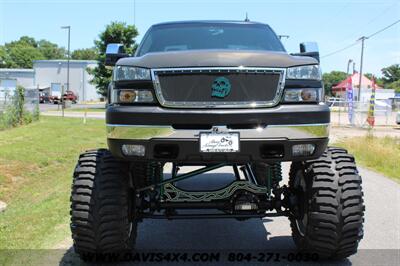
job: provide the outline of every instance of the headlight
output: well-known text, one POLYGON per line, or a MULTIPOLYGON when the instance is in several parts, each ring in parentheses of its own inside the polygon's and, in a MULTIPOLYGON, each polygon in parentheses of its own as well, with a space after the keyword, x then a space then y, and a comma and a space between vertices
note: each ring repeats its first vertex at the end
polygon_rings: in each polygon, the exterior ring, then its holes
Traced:
POLYGON ((323 97, 322 93, 322 88, 305 88, 299 89, 295 88, 297 89, 285 89, 284 93, 284 97, 283 101, 286 102, 316 102, 320 101, 323 97))
POLYGON ((127 80, 151 80, 151 77, 150 70, 145 68, 126 66, 116 66, 114 69, 113 79, 116 81, 127 80))
POLYGON ((286 78, 287 79, 304 79, 317 80, 321 80, 321 74, 320 70, 319 65, 305 65, 307 66, 292 67, 287 69, 286 78))
POLYGON ((114 103, 151 103, 155 102, 155 100, 152 91, 143 89, 142 90, 128 89, 113 89, 111 97, 111 102, 114 103))

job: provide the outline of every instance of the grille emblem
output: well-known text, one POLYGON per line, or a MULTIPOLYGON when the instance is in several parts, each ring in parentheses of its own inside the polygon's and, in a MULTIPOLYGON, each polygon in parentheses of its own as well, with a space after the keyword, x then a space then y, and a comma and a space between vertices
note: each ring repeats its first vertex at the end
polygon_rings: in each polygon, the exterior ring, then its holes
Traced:
POLYGON ((220 98, 224 98, 230 94, 231 89, 231 85, 228 79, 224 77, 219 77, 215 79, 212 84, 212 91, 211 96, 214 97, 220 98))

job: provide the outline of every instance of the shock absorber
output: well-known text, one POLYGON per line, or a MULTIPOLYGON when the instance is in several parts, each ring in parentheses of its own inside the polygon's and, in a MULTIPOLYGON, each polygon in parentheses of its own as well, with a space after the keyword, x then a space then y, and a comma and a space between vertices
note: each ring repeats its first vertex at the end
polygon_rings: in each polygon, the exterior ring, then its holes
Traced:
POLYGON ((282 211, 282 187, 279 186, 279 182, 282 181, 282 166, 280 162, 278 162, 270 165, 270 171, 272 178, 271 177, 272 182, 271 186, 272 190, 272 192, 274 195, 274 207, 278 213, 282 211))
POLYGON ((162 170, 163 164, 159 162, 149 162, 148 164, 147 171, 149 172, 147 172, 149 179, 149 185, 151 184, 155 184, 161 181, 162 179, 163 172, 162 170))
POLYGON ((272 185, 278 185, 279 182, 282 181, 282 166, 280 162, 278 162, 270 165, 270 169, 272 177, 272 185))
MULTIPOLYGON (((148 163, 146 169, 147 173, 146 175, 147 177, 146 186, 156 184, 162 181, 163 177, 163 163, 153 161, 148 163)), ((162 198, 163 192, 163 186, 161 186, 160 190, 150 191, 148 191, 148 192, 150 196, 154 201, 156 197, 161 196, 162 198)))

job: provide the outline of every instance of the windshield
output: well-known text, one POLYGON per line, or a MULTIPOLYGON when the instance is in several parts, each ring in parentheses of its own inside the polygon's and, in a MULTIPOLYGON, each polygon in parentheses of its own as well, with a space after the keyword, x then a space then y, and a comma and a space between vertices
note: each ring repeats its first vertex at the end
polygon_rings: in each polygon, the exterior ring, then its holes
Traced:
POLYGON ((274 32, 266 25, 261 24, 219 23, 199 23, 197 24, 184 23, 180 24, 169 24, 153 26, 145 36, 136 56, 141 56, 147 53, 154 52, 214 49, 245 50, 285 51, 280 41, 274 32))

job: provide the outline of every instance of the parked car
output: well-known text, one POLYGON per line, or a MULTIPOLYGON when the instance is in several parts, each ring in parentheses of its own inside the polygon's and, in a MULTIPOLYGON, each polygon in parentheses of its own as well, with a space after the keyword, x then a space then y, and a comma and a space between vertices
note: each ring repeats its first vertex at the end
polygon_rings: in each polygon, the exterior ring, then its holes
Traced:
POLYGON ((39 103, 50 103, 50 96, 48 94, 44 93, 40 93, 39 96, 39 103))
POLYGON ((63 100, 68 100, 72 102, 73 103, 77 103, 77 99, 78 99, 77 95, 72 91, 66 91, 66 92, 63 97, 63 100))
POLYGON ((400 124, 400 111, 398 111, 396 117, 396 122, 399 126, 400 124))
MULTIPOLYGON (((57 104, 61 102, 63 102, 62 101, 57 93, 53 93, 53 95, 52 95, 48 92, 41 92, 39 96, 39 102, 42 103, 52 103, 57 104)), ((66 91, 63 96, 63 100, 67 100, 72 102, 73 103, 77 103, 77 99, 78 99, 77 95, 72 91, 66 91)))

